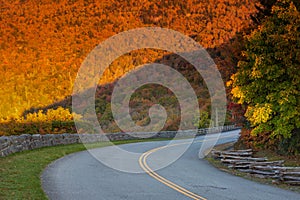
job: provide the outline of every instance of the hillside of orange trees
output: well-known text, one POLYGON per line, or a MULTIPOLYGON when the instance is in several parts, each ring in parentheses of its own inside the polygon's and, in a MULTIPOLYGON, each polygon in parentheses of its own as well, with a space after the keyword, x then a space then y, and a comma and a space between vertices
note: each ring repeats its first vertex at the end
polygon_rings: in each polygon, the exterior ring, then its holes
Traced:
MULTIPOLYGON (((71 95, 76 74, 82 62, 91 50, 107 38, 123 31, 141 27, 156 26, 173 29, 191 37, 208 50, 218 66, 225 81, 235 72, 235 68, 240 52, 239 47, 239 37, 238 33, 250 27, 251 23, 250 16, 257 12, 255 5, 259 5, 255 0, 208 0, 202 1, 162 0, 123 0, 119 1, 113 0, 47 0, 43 1, 33 0, 24 1, 6 0, 0 0, 0 97, 1 101, 0 108, 0 118, 19 118, 24 111, 36 108, 49 108, 53 104, 61 103, 66 107, 70 107, 68 97, 64 104, 62 100, 71 95)), ((210 102, 204 83, 200 89, 201 78, 192 67, 171 55, 172 52, 164 52, 157 50, 147 49, 134 51, 119 58, 111 65, 99 82, 101 84, 97 100, 99 115, 107 127, 112 126, 103 119, 111 120, 109 109, 109 102, 112 87, 108 86, 115 80, 140 64, 154 62, 164 62, 177 69, 181 68, 180 72, 186 76, 196 91, 202 109, 208 110, 210 102)), ((150 105, 150 94, 142 100, 136 94, 132 109, 141 114, 133 118, 142 124, 148 121, 143 118, 145 109, 150 105), (144 105, 139 107, 138 101, 144 105)), ((160 89, 166 93, 155 100, 164 103, 169 102, 160 98, 166 99, 172 96, 164 87, 160 89)), ((174 115, 167 123, 167 127, 174 127, 178 118, 174 115)), ((176 106, 169 106, 175 109, 174 113, 179 112, 176 106)), ((114 131, 116 128, 108 128, 107 131, 114 131)), ((141 90, 149 90, 149 88, 142 88, 141 90)))

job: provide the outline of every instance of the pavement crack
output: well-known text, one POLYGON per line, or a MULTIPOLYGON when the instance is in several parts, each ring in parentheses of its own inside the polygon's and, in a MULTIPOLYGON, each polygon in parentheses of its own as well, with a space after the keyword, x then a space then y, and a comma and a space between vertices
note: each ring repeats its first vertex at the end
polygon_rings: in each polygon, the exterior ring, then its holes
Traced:
POLYGON ((192 187, 197 188, 211 188, 216 189, 225 190, 228 188, 218 186, 206 185, 192 185, 192 187))

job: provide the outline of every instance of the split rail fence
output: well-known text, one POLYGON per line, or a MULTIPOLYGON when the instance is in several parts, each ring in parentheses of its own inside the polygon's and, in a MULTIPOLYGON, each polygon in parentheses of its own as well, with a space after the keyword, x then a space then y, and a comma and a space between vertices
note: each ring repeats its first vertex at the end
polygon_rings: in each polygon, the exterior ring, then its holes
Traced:
POLYGON ((220 159, 222 163, 226 164, 230 168, 238 170, 242 172, 245 172, 257 177, 262 178, 271 178, 276 180, 276 182, 281 182, 293 185, 300 185, 300 167, 284 167, 284 160, 269 161, 266 157, 258 158, 253 157, 253 152, 250 148, 246 150, 224 151, 220 151, 212 150, 212 154, 216 159, 220 159))

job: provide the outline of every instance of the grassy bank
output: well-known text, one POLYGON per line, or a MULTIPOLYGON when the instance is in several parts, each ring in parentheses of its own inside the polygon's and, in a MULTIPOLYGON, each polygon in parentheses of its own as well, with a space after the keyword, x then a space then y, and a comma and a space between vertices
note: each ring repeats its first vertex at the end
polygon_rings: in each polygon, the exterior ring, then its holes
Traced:
MULTIPOLYGON (((49 164, 55 160, 68 154, 80 151, 86 150, 85 146, 81 144, 75 144, 73 145, 58 146, 52 147, 47 147, 30 151, 26 151, 14 154, 4 158, 0 158, 0 199, 15 199, 47 199, 42 189, 40 180, 40 176, 44 168, 49 164)), ((113 143, 117 145, 129 143, 150 141, 154 141, 154 139, 144 139, 142 140, 135 140, 117 141, 113 143)), ((110 144, 106 142, 101 143, 91 144, 87 147, 89 148, 104 147, 110 145, 110 144)), ((163 140, 161 139, 155 139, 158 140, 163 140)))

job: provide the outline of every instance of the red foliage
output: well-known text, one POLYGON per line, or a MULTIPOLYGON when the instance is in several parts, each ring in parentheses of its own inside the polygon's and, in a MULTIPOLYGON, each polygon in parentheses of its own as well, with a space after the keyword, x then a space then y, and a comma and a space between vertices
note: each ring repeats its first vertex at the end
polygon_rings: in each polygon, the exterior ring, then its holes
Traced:
POLYGON ((273 150, 277 149, 276 143, 277 142, 273 140, 275 139, 271 139, 271 133, 267 132, 266 132, 262 134, 255 135, 251 134, 251 131, 252 130, 243 128, 241 131, 240 139, 239 139, 242 144, 247 148, 251 148, 255 150, 264 149, 268 148, 269 149, 273 150))

